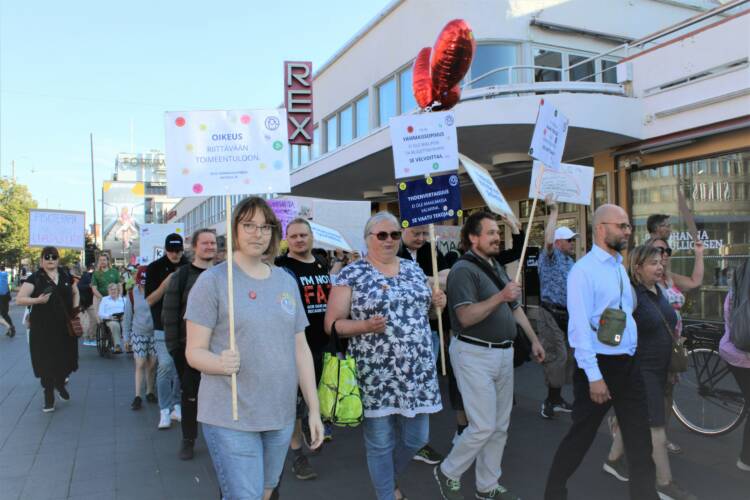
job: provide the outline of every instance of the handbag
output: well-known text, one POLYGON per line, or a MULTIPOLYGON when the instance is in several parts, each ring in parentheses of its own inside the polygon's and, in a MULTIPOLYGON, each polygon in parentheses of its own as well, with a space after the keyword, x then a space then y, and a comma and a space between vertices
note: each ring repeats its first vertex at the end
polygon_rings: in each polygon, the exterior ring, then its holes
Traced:
POLYGON ((334 345, 334 352, 324 352, 322 374, 318 389, 318 394, 321 418, 338 426, 355 427, 363 421, 363 408, 357 380, 356 363, 353 357, 342 352, 340 340, 333 322, 331 335, 334 345))
POLYGON ((669 372, 672 373, 682 373, 688 371, 688 353, 686 347, 684 346, 685 338, 675 338, 672 328, 670 327, 658 305, 652 298, 650 301, 659 314, 665 327, 666 331, 672 342, 670 357, 669 372))

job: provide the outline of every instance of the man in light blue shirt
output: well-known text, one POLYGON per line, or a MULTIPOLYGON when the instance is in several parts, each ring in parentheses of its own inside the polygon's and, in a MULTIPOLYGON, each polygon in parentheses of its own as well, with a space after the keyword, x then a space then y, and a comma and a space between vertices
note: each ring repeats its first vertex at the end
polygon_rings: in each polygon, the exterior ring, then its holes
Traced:
POLYGON ((567 306, 569 314, 568 336, 578 367, 574 376, 573 424, 556 452, 546 485, 545 500, 563 500, 567 498, 566 482, 579 466, 595 437, 598 429, 610 406, 614 406, 625 444, 630 472, 630 498, 641 500, 657 500, 655 469, 653 459, 645 390, 635 354, 637 345, 637 328, 632 316, 633 304, 630 281, 622 263, 621 251, 626 248, 632 230, 627 214, 620 206, 606 204, 596 210, 592 225, 594 244, 591 251, 574 265, 568 277, 567 288, 567 306), (608 309, 625 312, 625 324, 617 345, 610 345, 600 342, 597 333, 603 312, 608 309))

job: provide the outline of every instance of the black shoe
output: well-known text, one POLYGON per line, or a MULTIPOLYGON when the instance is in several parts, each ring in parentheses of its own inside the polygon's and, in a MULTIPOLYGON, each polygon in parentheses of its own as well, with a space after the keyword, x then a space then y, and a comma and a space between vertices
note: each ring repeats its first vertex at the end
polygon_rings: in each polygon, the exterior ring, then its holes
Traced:
POLYGON ((179 454, 179 458, 182 460, 189 460, 193 459, 194 455, 194 439, 183 439, 181 448, 179 454))
POLYGON ((441 462, 445 458, 428 445, 426 445, 416 453, 413 457, 413 461, 419 461, 431 465, 435 465, 441 462))
POLYGON ((298 479, 303 480, 309 480, 316 479, 318 476, 311 466, 306 456, 300 454, 295 457, 293 462, 292 467, 293 472, 298 479))
POLYGON ((134 410, 140 410, 142 406, 142 400, 140 396, 135 396, 135 397, 131 404, 131 409, 134 410))
POLYGON ((147 392, 146 397, 147 402, 152 403, 157 403, 157 397, 152 393, 148 393, 147 392))
POLYGON ((543 403, 540 414, 543 418, 548 419, 554 418, 554 407, 551 401, 547 399, 543 403))
POLYGON ((44 390, 44 401, 43 412, 51 412, 55 410, 54 395, 54 390, 44 390))
POLYGON ((563 399, 562 398, 558 401, 554 401, 552 405, 555 412, 572 413, 572 405, 563 399))
POLYGON ((59 396, 61 400, 65 401, 69 401, 70 399, 70 395, 64 385, 63 385, 56 387, 59 396))
POLYGON ((6 333, 7 336, 11 338, 12 338, 16 335, 16 331, 14 326, 11 326, 7 332, 6 333))

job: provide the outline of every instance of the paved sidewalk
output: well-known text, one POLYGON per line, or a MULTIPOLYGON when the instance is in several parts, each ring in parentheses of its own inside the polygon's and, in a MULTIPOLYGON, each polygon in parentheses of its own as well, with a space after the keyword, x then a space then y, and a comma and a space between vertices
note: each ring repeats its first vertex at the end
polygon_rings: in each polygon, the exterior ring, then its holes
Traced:
MULTIPOLYGON (((96 348, 80 347, 80 369, 70 376, 71 402, 57 402, 55 413, 42 413, 42 390, 31 369, 25 333, 20 325, 21 309, 14 306, 11 311, 20 333, 12 339, 0 334, 0 500, 88 499, 104 500, 217 499, 218 489, 210 460, 202 438, 197 441, 195 460, 181 462, 177 457, 181 436, 178 423, 166 431, 157 431, 158 405, 145 403, 141 412, 129 409, 133 395, 132 360, 127 354, 104 360, 96 355, 96 348)), ((510 435, 505 455, 502 483, 526 500, 540 498, 554 451, 570 422, 566 416, 550 421, 539 418, 539 405, 545 394, 540 367, 528 364, 516 371, 517 404, 513 413, 510 435)), ((750 477, 735 468, 741 435, 739 431, 717 438, 706 438, 692 434, 675 424, 669 434, 686 452, 671 459, 675 479, 704 500, 747 500, 750 489, 750 477)), ((334 429, 334 441, 309 460, 321 476, 316 481, 297 481, 287 463, 280 493, 283 499, 317 500, 345 498, 374 499, 366 466, 361 429, 334 429)), ((621 500, 628 498, 626 486, 600 471, 610 442, 603 430, 570 484, 571 498, 621 500)), ((414 463, 400 482, 403 492, 412 500, 436 500, 439 496, 428 465, 414 463)), ((448 452, 455 427, 452 411, 444 411, 431 418, 433 445, 439 451, 448 452)), ((463 488, 465 498, 473 498, 473 470, 464 475, 463 488)))

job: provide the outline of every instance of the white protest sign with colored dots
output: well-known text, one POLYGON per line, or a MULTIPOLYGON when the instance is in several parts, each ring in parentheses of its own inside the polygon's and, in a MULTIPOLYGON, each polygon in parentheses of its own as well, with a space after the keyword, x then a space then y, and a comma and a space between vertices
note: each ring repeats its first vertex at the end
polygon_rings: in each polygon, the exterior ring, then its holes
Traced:
POLYGON ((441 172, 454 171, 458 169, 458 150, 454 112, 450 111, 397 116, 390 119, 389 123, 394 161, 395 179, 437 174, 441 172))
POLYGON ((567 136, 569 124, 569 120, 556 108, 549 102, 542 99, 538 110, 537 120, 535 126, 528 155, 544 163, 545 167, 552 170, 559 170, 567 136))
POLYGON ((165 116, 167 183, 168 195, 174 197, 210 196, 218 195, 283 193, 291 191, 288 142, 286 135, 286 112, 282 109, 264 109, 259 110, 203 111, 167 112, 165 116))

